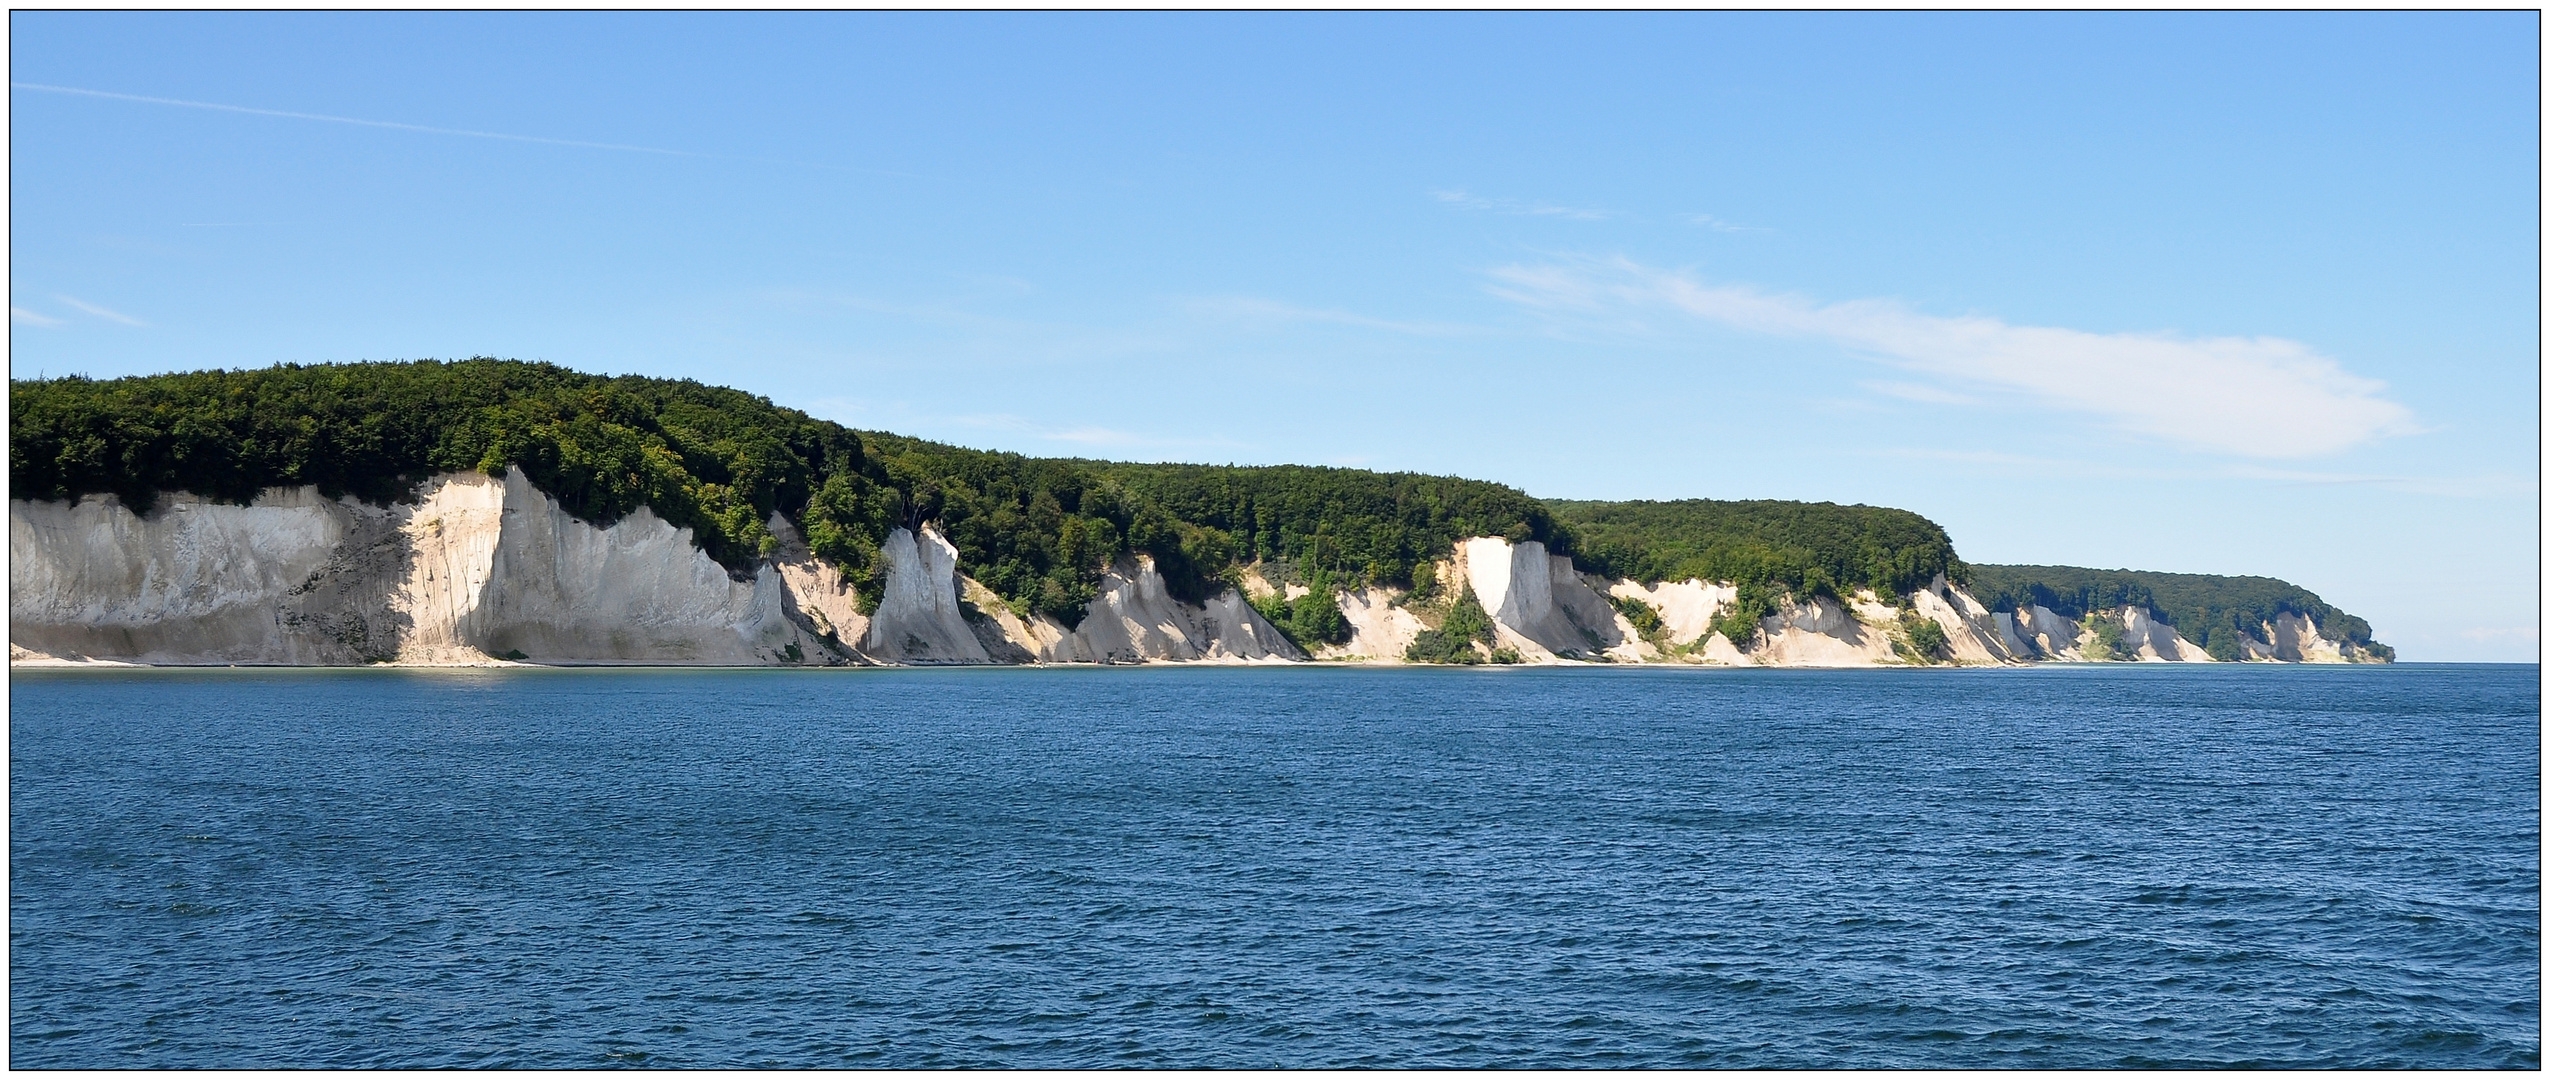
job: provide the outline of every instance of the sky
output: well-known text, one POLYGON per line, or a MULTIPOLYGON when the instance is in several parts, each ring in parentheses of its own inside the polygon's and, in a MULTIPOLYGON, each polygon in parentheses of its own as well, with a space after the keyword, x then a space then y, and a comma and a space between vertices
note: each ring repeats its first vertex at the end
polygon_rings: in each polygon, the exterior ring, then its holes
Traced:
POLYGON ((1786 498, 1905 507, 1944 525, 1964 559, 2284 577, 2367 619, 2405 661, 2537 661, 2540 618, 2540 30, 2537 13, 1649 14, 13 13, 10 17, 10 359, 13 378, 489 354, 733 386, 844 424, 1044 456, 1346 466, 1459 474, 1562 498, 1786 498))

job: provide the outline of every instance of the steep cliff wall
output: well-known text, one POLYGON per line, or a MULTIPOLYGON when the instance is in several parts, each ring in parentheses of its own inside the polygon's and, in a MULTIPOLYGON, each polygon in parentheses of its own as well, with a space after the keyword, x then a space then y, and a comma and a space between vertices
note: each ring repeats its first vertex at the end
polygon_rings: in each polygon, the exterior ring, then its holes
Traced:
POLYGON ((1152 659, 1223 662, 1301 661, 1309 658, 1251 607, 1237 589, 1225 589, 1199 608, 1174 599, 1148 556, 1136 555, 1119 561, 1103 578, 1099 594, 1078 626, 1067 631, 1050 620, 1041 620, 1029 648, 1040 662, 1133 662, 1152 659))
POLYGON ((1402 606, 1406 594, 1403 589, 1376 587, 1339 592, 1339 608, 1350 632, 1345 642, 1320 648, 1317 659, 1398 662, 1426 625, 1402 606))
MULTIPOLYGON (((839 569, 814 558, 783 516, 767 523, 778 550, 740 579, 702 552, 690 533, 641 508, 604 529, 576 519, 517 473, 437 475, 409 501, 385 507, 319 497, 314 488, 270 489, 246 507, 168 493, 149 516, 134 516, 111 497, 10 504, 12 662, 54 659, 155 664, 891 664, 1277 662, 1309 659, 1231 588, 1197 606, 1176 600, 1147 556, 1126 557, 1107 571, 1084 619, 1069 628, 1044 615, 1023 618, 960 569, 959 551, 932 527, 891 532, 882 547, 886 583, 868 613, 839 569)), ((1943 578, 1892 607, 1870 594, 1782 603, 1743 649, 1708 628, 1738 594, 1730 583, 1691 581, 1645 584, 1590 577, 1539 543, 1468 538, 1434 569, 1448 595, 1470 588, 1492 620, 1491 646, 1532 662, 1716 663, 1733 665, 1860 666, 1908 663, 1910 615, 1935 622, 1945 637, 1944 660, 1964 665, 2082 659, 2103 649, 2093 628, 2041 607, 1996 615, 1943 578), (1653 639, 1643 639, 1614 599, 1646 603, 1663 624, 1653 639)), ((1319 649, 1319 658, 1398 662, 1426 625, 1398 589, 1374 587, 1338 593, 1348 640, 1319 649)), ((2307 616, 2283 615, 2240 642, 2246 659, 2343 663, 2371 659, 2355 646, 2325 638, 2307 616)), ((2117 651, 2135 659, 2203 662, 2210 658, 2138 607, 2104 613, 2117 651)))
MULTIPOLYGON (((2286 613, 2250 632, 2241 632, 2238 642, 2239 659, 2256 662, 2316 663, 2371 663, 2384 661, 2369 651, 2348 642, 2326 639, 2309 616, 2286 613)), ((2031 606, 2014 613, 1997 613, 1993 616, 2017 658, 2027 660, 2078 662, 2097 656, 2096 633, 2087 623, 2074 621, 2041 606, 2031 606)), ((2216 662, 2212 657, 2141 607, 2131 605, 2093 613, 2116 627, 2118 660, 2185 662, 2216 662)))
POLYGON ((1511 543, 1503 538, 1472 538, 1457 546, 1452 577, 1469 585, 1496 626, 1494 646, 1515 649, 1525 660, 1538 662, 1606 656, 1636 641, 1635 631, 1574 568, 1570 557, 1550 555, 1540 542, 1511 543))
POLYGON ((644 664, 707 665, 1203 661, 1238 662, 1306 659, 1233 590, 1199 607, 1176 602, 1147 558, 1127 560, 1108 573, 1086 619, 1070 630, 1045 617, 1021 621, 985 589, 958 572, 958 552, 933 528, 893 531, 882 548, 886 584, 869 614, 838 569, 811 557, 793 527, 775 514, 768 526, 779 550, 741 581, 701 551, 691 535, 642 508, 603 529, 575 519, 515 471, 500 479, 472 473, 435 476, 411 500, 386 507, 320 498, 314 488, 270 489, 246 507, 169 493, 146 518, 101 495, 75 503, 11 502, 11 658, 173 664, 644 664))
POLYGON ((980 664, 993 662, 990 654, 965 619, 957 581, 958 551, 933 529, 925 525, 918 536, 905 529, 893 529, 879 551, 888 569, 883 594, 859 644, 860 651, 882 662, 941 664, 980 664))
POLYGON ((2350 663, 2385 662, 2355 645, 2323 637, 2317 624, 2310 616, 2284 613, 2262 628, 2265 641, 2244 638, 2241 644, 2248 658, 2303 663, 2350 663))
POLYGON ((11 503, 11 641, 19 650, 60 657, 96 657, 157 664, 281 663, 342 665, 395 656, 399 613, 392 611, 391 584, 407 576, 407 553, 397 550, 401 520, 379 509, 320 499, 313 488, 269 491, 248 506, 218 504, 181 494, 166 496, 149 519, 130 514, 112 496, 88 496, 75 503, 11 503))
POLYGON ((270 489, 249 506, 224 505, 171 493, 149 517, 135 516, 111 498, 91 496, 76 504, 11 502, 11 642, 29 654, 170 664, 488 663, 508 659, 566 663, 762 664, 833 652, 789 611, 782 571, 766 565, 750 581, 736 581, 698 549, 689 535, 642 509, 604 529, 575 520, 514 472, 504 479, 453 473, 428 480, 415 501, 384 507, 320 498, 313 488, 270 489))

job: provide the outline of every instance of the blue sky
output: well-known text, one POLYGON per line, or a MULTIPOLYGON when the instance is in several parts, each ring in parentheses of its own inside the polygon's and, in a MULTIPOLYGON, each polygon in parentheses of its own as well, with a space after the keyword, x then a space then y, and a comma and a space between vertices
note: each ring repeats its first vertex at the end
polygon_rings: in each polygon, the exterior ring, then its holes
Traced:
POLYGON ((2409 660, 2535 660, 2539 648, 2539 34, 2535 14, 698 15, 16 13, 11 16, 12 366, 17 377, 485 354, 734 385, 845 423, 1018 452, 1161 460, 1323 463, 1457 473, 1562 498, 1782 497, 1905 506, 1944 524, 1967 559, 2283 576, 2364 617, 2409 660))

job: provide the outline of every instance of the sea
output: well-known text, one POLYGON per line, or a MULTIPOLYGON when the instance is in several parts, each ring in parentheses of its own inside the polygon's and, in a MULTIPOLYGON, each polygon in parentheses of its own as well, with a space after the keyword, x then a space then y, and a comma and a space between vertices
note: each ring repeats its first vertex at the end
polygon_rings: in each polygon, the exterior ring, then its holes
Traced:
POLYGON ((2537 1069, 2541 1063, 2541 726, 2538 666, 2109 665, 1990 670, 1206 667, 794 670, 17 670, 9 683, 9 1065, 23 1067, 2380 1067, 2537 1069))

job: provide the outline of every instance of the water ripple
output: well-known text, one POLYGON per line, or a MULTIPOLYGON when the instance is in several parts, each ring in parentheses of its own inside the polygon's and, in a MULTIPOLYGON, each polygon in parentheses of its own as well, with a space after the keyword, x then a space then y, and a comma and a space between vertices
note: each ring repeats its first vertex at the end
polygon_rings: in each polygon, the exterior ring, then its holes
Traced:
POLYGON ((29 1067, 549 1067, 844 1066, 2539 1067, 2539 688, 2537 667, 2243 668, 1962 672, 1241 670, 693 672, 633 671, 16 673, 11 689, 11 1060, 29 1067))

